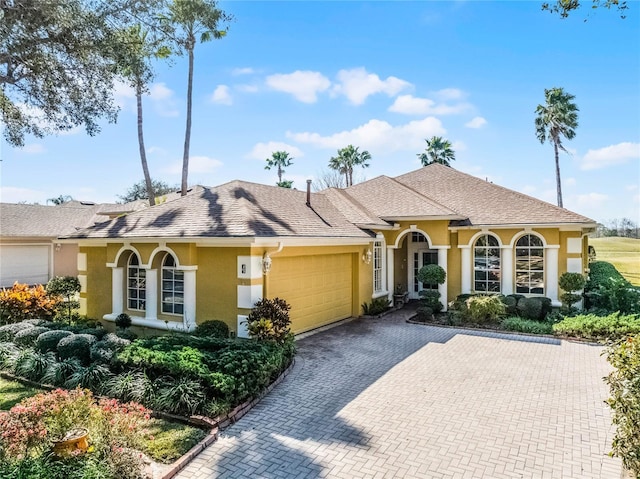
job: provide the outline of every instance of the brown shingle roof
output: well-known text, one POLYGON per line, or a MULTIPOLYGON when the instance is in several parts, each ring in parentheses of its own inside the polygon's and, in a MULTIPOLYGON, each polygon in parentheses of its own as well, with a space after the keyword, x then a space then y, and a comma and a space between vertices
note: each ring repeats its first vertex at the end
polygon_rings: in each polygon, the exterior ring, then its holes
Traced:
POLYGON ((329 188, 319 193, 323 195, 345 216, 347 220, 354 224, 363 225, 373 225, 388 226, 389 224, 381 219, 366 208, 360 204, 343 189, 333 188, 329 188))
POLYGON ((387 176, 380 176, 370 180, 350 187, 344 190, 347 195, 365 207, 372 213, 381 218, 388 219, 393 219, 405 217, 432 217, 458 219, 465 218, 452 209, 444 206, 435 200, 436 196, 428 195, 421 191, 410 188, 387 176))
POLYGON ((72 202, 64 205, 54 206, 2 203, 0 205, 0 237, 44 237, 55 238, 59 236, 71 234, 80 228, 85 228, 97 222, 107 220, 105 216, 98 215, 101 206, 92 203, 84 204, 80 202, 72 202))
POLYGON ((239 181, 233 181, 214 188, 205 187, 186 196, 175 200, 126 215, 69 236, 73 238, 124 238, 157 237, 171 238, 186 237, 343 237, 366 238, 370 235, 350 223, 323 194, 312 194, 311 208, 306 205, 306 192, 239 181))
POLYGON ((565 209, 515 191, 500 186, 440 164, 432 164, 409 173, 396 177, 397 181, 426 196, 436 198, 438 202, 467 217, 472 225, 532 225, 568 223, 595 223, 594 220, 565 209))

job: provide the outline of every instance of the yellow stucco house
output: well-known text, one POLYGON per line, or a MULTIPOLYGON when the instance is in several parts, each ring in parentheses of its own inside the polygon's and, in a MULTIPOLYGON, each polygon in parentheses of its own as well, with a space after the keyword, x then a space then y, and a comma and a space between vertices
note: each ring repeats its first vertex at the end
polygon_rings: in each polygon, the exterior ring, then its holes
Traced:
POLYGON ((434 164, 395 178, 381 176, 345 189, 330 189, 315 193, 235 181, 214 188, 198 187, 187 196, 105 222, 60 239, 79 243, 78 263, 83 314, 112 322, 122 311, 132 316, 133 324, 150 328, 192 330, 196 324, 213 319, 224 320, 239 337, 247 336, 243 322, 255 302, 262 297, 281 297, 291 304, 292 329, 298 333, 361 314, 361 305, 377 297, 391 297, 397 288, 416 298, 423 286, 415 276, 424 264, 437 263, 447 271, 447 281, 439 288, 443 304, 462 293, 488 292, 547 296, 558 306, 558 277, 566 271, 584 273, 587 267, 588 234, 597 226, 591 219, 441 165, 434 164))

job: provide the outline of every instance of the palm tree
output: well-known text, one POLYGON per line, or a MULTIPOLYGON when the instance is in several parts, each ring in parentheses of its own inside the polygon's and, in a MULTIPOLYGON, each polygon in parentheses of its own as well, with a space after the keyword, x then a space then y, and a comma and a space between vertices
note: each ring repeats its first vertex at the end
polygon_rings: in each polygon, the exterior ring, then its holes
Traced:
POLYGON ((58 197, 50 198, 46 200, 47 203, 51 203, 54 205, 59 206, 71 201, 74 201, 73 197, 69 195, 59 195, 58 197))
POLYGON ((169 57, 170 52, 167 46, 163 44, 160 38, 151 38, 146 31, 142 30, 139 24, 120 32, 119 44, 116 52, 120 74, 135 89, 137 110, 137 126, 140 158, 150 207, 155 205, 155 194, 146 156, 146 150, 144 145, 142 95, 148 91, 148 85, 153 79, 154 73, 150 63, 152 59, 169 57))
POLYGON ((536 109, 537 115, 535 119, 536 135, 540 142, 543 143, 548 139, 554 146, 558 206, 563 207, 560 172, 559 157, 559 150, 567 152, 562 143, 562 137, 570 140, 575 137, 575 130, 578 125, 578 106, 573 102, 575 96, 565 92, 563 88, 555 88, 545 89, 545 105, 538 105, 536 109))
POLYGON ((427 146, 424 152, 417 154, 423 166, 426 166, 433 163, 437 163, 451 167, 450 162, 455 160, 455 153, 450 142, 438 136, 434 136, 430 139, 426 139, 427 146))
POLYGON ((285 151, 277 151, 272 153, 272 157, 266 159, 267 164, 265 167, 266 170, 270 170, 272 168, 277 168, 278 182, 278 186, 284 185, 282 178, 282 175, 286 172, 283 168, 291 165, 294 158, 289 156, 289 153, 285 151))
POLYGON ((210 0, 173 0, 169 7, 168 17, 164 18, 165 22, 165 30, 177 45, 180 51, 188 53, 187 109, 181 187, 181 196, 186 195, 188 174, 192 111, 193 76, 194 62, 194 50, 198 39, 202 43, 215 39, 223 38, 227 33, 226 29, 220 31, 219 24, 232 18, 217 8, 217 2, 210 0))
POLYGON ((371 155, 367 150, 359 151, 359 147, 355 147, 351 144, 346 147, 338 150, 338 157, 332 157, 329 162, 329 168, 333 169, 345 175, 346 185, 348 187, 353 185, 353 171, 354 167, 359 166, 365 168, 370 165, 366 162, 371 159, 371 155))

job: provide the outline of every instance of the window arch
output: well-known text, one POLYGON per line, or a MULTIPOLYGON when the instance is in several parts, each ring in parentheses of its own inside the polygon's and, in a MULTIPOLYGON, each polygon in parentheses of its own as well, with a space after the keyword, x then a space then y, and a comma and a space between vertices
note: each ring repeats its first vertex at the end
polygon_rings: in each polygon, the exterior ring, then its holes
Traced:
POLYGON ((474 292, 499 293, 501 290, 501 262, 499 242, 493 235, 484 234, 477 239, 474 245, 474 292))
POLYGON ((544 246, 542 240, 538 236, 531 234, 527 234, 517 240, 515 258, 516 293, 544 294, 544 246))
POLYGON ((127 267, 127 307, 131 310, 135 310, 144 311, 146 306, 146 270, 140 267, 140 262, 137 254, 132 252, 128 258, 127 267))
POLYGON ((162 263, 162 279, 161 308, 162 313, 181 315, 184 313, 184 272, 176 268, 176 262, 174 258, 171 254, 167 253, 164 257, 162 263))

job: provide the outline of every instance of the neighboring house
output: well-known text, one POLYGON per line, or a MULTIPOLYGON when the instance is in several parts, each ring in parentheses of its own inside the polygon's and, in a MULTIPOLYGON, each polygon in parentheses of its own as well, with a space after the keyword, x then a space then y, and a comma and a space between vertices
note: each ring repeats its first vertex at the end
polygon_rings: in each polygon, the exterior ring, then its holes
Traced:
POLYGON ((281 297, 291 304, 292 329, 298 333, 361 313, 361 305, 377 297, 392 297, 395 288, 408 291, 413 299, 424 286, 416 279, 417 272, 424 264, 437 263, 447 271, 447 282, 439 288, 444 305, 460 293, 481 292, 548 296, 558 305, 558 276, 567 271, 584 273, 587 266, 587 235, 597 224, 591 219, 435 163, 397 178, 382 176, 345 189, 331 189, 314 193, 236 181, 213 188, 202 187, 188 195, 69 235, 63 240, 79 244, 78 266, 82 286, 81 305, 87 315, 112 321, 123 311, 131 316, 134 325, 162 329, 193 329, 198 322, 221 318, 240 336, 247 336, 243 321, 258 298, 281 297))
POLYGON ((53 276, 78 275, 77 264, 78 247, 77 242, 58 242, 57 237, 68 235, 99 222, 107 221, 118 215, 128 213, 144 207, 144 203, 135 202, 124 205, 98 204, 90 202, 71 201, 58 206, 0 203, 0 287, 10 287, 16 282, 31 284, 46 284, 53 276))

